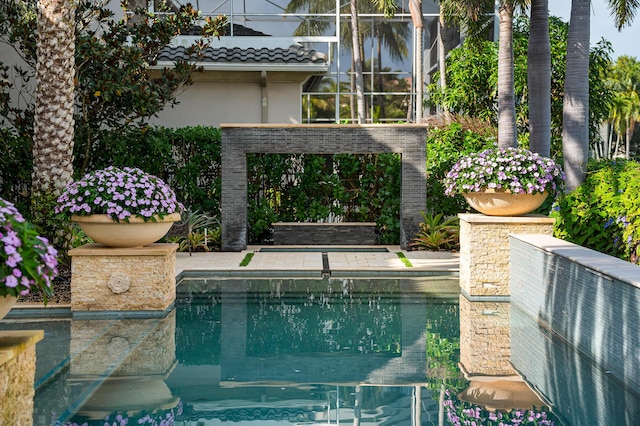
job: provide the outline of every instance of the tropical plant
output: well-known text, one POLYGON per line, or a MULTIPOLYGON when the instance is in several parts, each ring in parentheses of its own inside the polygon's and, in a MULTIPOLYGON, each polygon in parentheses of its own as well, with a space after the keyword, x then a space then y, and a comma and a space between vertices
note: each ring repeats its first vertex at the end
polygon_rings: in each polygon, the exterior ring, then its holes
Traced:
POLYGON ((24 218, 11 202, 0 198, 0 296, 10 295, 16 297, 35 291, 41 294, 45 305, 53 294, 52 287, 52 280, 57 274, 57 251, 51 246, 46 238, 40 236, 35 226, 24 219, 24 218))
POLYGON ((185 208, 177 201, 175 193, 164 181, 137 168, 125 167, 121 169, 112 166, 107 168, 86 174, 83 178, 67 185, 64 191, 57 200, 56 213, 64 213, 69 215, 84 216, 95 214, 106 214, 114 220, 127 222, 132 216, 141 218, 145 221, 155 221, 169 214, 178 213, 185 208))
MULTIPOLYGON (((462 46, 450 51, 447 63, 447 71, 448 77, 446 90, 441 90, 435 85, 429 85, 431 102, 435 105, 467 115, 488 119, 497 125, 497 116, 495 106, 497 102, 495 87, 497 83, 497 44, 488 41, 471 43, 467 38, 462 46)), ((551 156, 561 162, 562 154, 562 141, 563 89, 565 74, 566 43, 568 31, 568 25, 557 17, 549 17, 549 26, 552 56, 551 69, 551 156)), ((602 40, 591 47, 589 67, 589 99, 590 107, 589 132, 591 140, 596 140, 602 122, 608 115, 612 91, 607 82, 611 49, 610 43, 602 40)), ((515 79, 516 98, 520 100, 516 105, 516 112, 519 134, 523 146, 530 124, 528 119, 530 91, 527 85, 527 57, 529 34, 529 20, 520 15, 514 22, 515 79)))
POLYGON ((551 216, 555 218, 555 237, 635 263, 640 263, 640 203, 640 163, 619 159, 614 161, 608 160, 590 163, 590 169, 585 182, 574 191, 559 199, 556 206, 552 209, 551 216))
POLYGON ((419 223, 419 230, 410 246, 419 250, 449 251, 454 250, 458 250, 460 245, 459 236, 459 220, 457 216, 445 217, 440 213, 434 215, 429 213, 420 212, 424 221, 419 223))
POLYGON ((175 234, 167 239, 179 245, 178 250, 182 252, 204 251, 208 252, 215 247, 219 247, 221 242, 220 239, 221 233, 220 224, 217 218, 208 215, 197 210, 187 209, 183 220, 174 224, 170 234, 175 234))
POLYGON ((528 193, 533 194, 547 191, 552 194, 563 191, 564 175, 561 168, 551 159, 522 148, 495 148, 471 154, 460 159, 447 174, 444 182, 446 189, 445 194, 452 196, 456 194, 468 192, 477 192, 487 188, 507 190, 516 194, 528 193))
POLYGON ((631 141, 635 128, 636 121, 640 120, 640 63, 635 58, 623 55, 618 58, 609 75, 609 83, 615 92, 614 101, 609 116, 610 123, 617 138, 616 149, 612 149, 611 145, 602 153, 609 158, 613 154, 617 153, 619 144, 625 140, 625 158, 629 160, 631 149, 631 141))

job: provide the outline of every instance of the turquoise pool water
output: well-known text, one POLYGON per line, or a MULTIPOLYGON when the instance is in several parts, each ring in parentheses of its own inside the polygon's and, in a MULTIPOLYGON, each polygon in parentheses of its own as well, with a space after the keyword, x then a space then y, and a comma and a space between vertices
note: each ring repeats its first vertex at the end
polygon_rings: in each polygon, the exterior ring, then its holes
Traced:
MULTIPOLYGON (((473 353, 492 339, 491 335, 460 348, 461 328, 478 322, 465 317, 470 309, 461 310, 457 280, 449 277, 399 279, 188 279, 179 284, 175 308, 163 319, 60 319, 45 321, 0 321, 0 328, 45 329, 45 339, 37 344, 37 365, 33 425, 180 425, 199 426, 224 424, 247 425, 375 424, 380 425, 425 425, 454 424, 471 415, 487 418, 494 415, 470 401, 464 402, 455 396, 473 387, 458 368, 461 352, 471 366, 483 361, 473 353)), ((546 418, 558 424, 585 424, 575 411, 581 408, 571 404, 564 413, 562 405, 553 408, 558 417, 543 408, 521 414, 503 412, 505 417, 538 416, 538 425, 546 418)), ((638 413, 637 395, 625 391, 604 396, 623 399, 614 408, 632 418, 638 413)), ((516 315, 518 328, 537 327, 516 315)), ((494 309, 483 308, 478 311, 489 318, 497 316, 494 309)), ((565 361, 562 367, 568 371, 575 367, 565 361)))

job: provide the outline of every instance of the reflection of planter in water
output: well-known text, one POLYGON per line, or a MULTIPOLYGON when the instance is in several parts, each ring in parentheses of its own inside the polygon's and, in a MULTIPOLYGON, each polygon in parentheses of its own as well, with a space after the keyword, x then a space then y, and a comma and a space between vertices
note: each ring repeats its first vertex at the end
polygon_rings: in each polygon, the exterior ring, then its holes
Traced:
POLYGON ((151 244, 161 239, 169 230, 175 221, 180 221, 180 213, 173 213, 164 216, 164 218, 156 217, 156 221, 146 221, 138 217, 129 217, 128 222, 124 221, 117 222, 112 219, 106 214, 98 214, 86 216, 72 216, 71 220, 77 223, 81 228, 94 242, 103 244, 107 246, 120 248, 144 246, 151 244))
POLYGON ((490 378, 476 377, 472 377, 469 386, 458 395, 459 400, 483 406, 490 410, 533 409, 534 407, 539 408, 546 405, 524 381, 516 379, 488 377, 490 378))
POLYGON ((173 396, 169 388, 162 378, 150 376, 132 376, 128 377, 119 377, 106 379, 78 412, 78 416, 99 420, 114 412, 122 413, 124 412, 131 416, 143 411, 153 412, 160 410, 169 410, 176 407, 181 399, 173 396))
POLYGON ((542 205, 548 194, 547 192, 531 194, 526 193, 522 194, 515 194, 507 190, 486 189, 479 192, 468 192, 462 194, 471 207, 480 212, 490 216, 514 216, 526 214, 532 212, 542 205))

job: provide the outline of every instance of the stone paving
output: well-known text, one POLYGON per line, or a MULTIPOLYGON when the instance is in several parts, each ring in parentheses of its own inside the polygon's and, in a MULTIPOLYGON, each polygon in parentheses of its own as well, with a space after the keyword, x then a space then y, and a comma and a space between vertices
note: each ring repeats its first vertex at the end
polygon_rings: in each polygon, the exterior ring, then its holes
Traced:
MULTIPOLYGON (((388 274, 409 274, 458 273, 459 254, 448 252, 404 251, 397 246, 353 247, 327 248, 325 262, 321 249, 314 247, 288 247, 278 246, 278 251, 261 251, 261 246, 251 246, 246 250, 238 252, 184 253, 177 253, 176 266, 176 275, 186 272, 208 272, 237 274, 246 273, 250 275, 262 272, 268 275, 282 274, 287 275, 320 275, 324 272, 339 273, 357 273, 368 275, 381 273, 388 274), (239 266, 248 253, 254 254, 247 266, 239 266), (412 265, 411 267, 405 265, 397 253, 402 253, 412 265)), ((273 250, 271 245, 264 250, 273 250)))

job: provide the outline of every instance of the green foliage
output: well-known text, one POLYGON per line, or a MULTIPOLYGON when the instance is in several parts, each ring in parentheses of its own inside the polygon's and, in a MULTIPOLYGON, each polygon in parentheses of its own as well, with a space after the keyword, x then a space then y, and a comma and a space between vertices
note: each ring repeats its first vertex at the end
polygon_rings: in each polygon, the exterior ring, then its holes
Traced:
POLYGON ((495 140, 494 129, 485 123, 475 120, 456 117, 456 121, 449 123, 444 126, 430 129, 426 140, 427 154, 426 166, 427 184, 427 213, 431 215, 441 212, 443 216, 453 216, 468 209, 467 205, 462 196, 451 197, 445 196, 445 188, 443 182, 445 175, 462 156, 494 146, 495 140))
POLYGON ((181 221, 174 224, 166 240, 179 244, 178 251, 185 252, 202 251, 207 252, 221 247, 221 227, 218 219, 196 210, 189 209, 185 212, 183 212, 181 221))
MULTIPOLYGON (((452 50, 446 60, 447 86, 443 91, 436 83, 429 86, 431 103, 450 111, 497 122, 497 43, 488 41, 479 43, 466 41, 463 45, 452 50)), ((551 157, 560 161, 562 152, 561 143, 566 47, 568 24, 555 17, 550 17, 549 22, 551 45, 551 89, 552 129, 551 157)), ((599 140, 599 126, 607 116, 612 98, 612 91, 607 86, 605 77, 609 68, 611 44, 603 40, 591 47, 590 52, 589 89, 590 139, 592 143, 599 140)), ((516 101, 516 114, 519 133, 528 133, 527 51, 529 31, 529 20, 524 14, 514 21, 514 86, 516 101)))
MULTIPOLYGON (((189 28, 199 19, 199 13, 189 4, 169 10, 167 3, 156 3, 157 14, 151 13, 145 8, 130 7, 126 0, 122 5, 127 14, 126 18, 117 19, 105 1, 80 0, 76 5, 75 23, 76 111, 74 115, 76 154, 81 159, 76 166, 83 175, 103 129, 119 130, 133 126, 144 126, 150 117, 156 114, 166 105, 175 104, 175 92, 192 83, 191 74, 197 70, 192 63, 181 60, 176 62, 173 69, 166 68, 149 73, 149 66, 156 63, 157 54, 180 32, 189 28)), ((17 0, 3 3, 0 7, 0 26, 7 42, 17 47, 25 65, 12 70, 15 76, 2 85, 0 100, 0 114, 24 136, 32 135, 34 105, 33 84, 36 59, 36 39, 37 29, 36 12, 37 2, 29 0, 17 0), (21 104, 16 107, 9 104, 9 91, 20 94, 21 104)), ((207 21, 203 31, 211 36, 218 36, 226 21, 223 17, 207 21)), ((206 39, 189 47, 189 53, 194 59, 208 43, 206 39)), ((7 74, 7 67, 0 64, 3 76, 7 74)))
POLYGON ((445 217, 440 213, 433 215, 429 213, 421 212, 423 220, 419 225, 420 229, 410 246, 422 250, 443 250, 447 251, 452 250, 458 250, 460 245, 459 236, 459 220, 457 216, 445 217))
POLYGON ((639 264, 640 247, 640 163, 617 159, 616 161, 603 161, 590 164, 590 170, 584 183, 571 193, 559 199, 551 214, 556 220, 554 233, 556 237, 639 264))
POLYGON ((343 154, 329 155, 249 154, 247 158, 248 182, 248 219, 250 226, 250 241, 267 241, 270 237, 270 227, 273 222, 312 222, 336 219, 348 222, 377 222, 379 243, 387 244, 399 241, 400 157, 395 154, 343 154))
MULTIPOLYGON (((129 128, 119 132, 103 132, 95 146, 92 158, 88 165, 90 170, 99 169, 108 165, 119 167, 138 167, 151 174, 160 177, 175 191, 179 201, 200 211, 215 216, 219 214, 220 204, 220 171, 221 157, 220 151, 221 135, 219 129, 198 126, 178 129, 171 129, 160 127, 129 128)), ((76 178, 80 173, 76 167, 76 178)))
POLYGON ((31 147, 32 143, 31 139, 18 136, 15 131, 8 129, 0 129, 0 176, 0 196, 11 201, 17 207, 19 211, 26 212, 30 211, 30 202, 32 163, 31 147))

